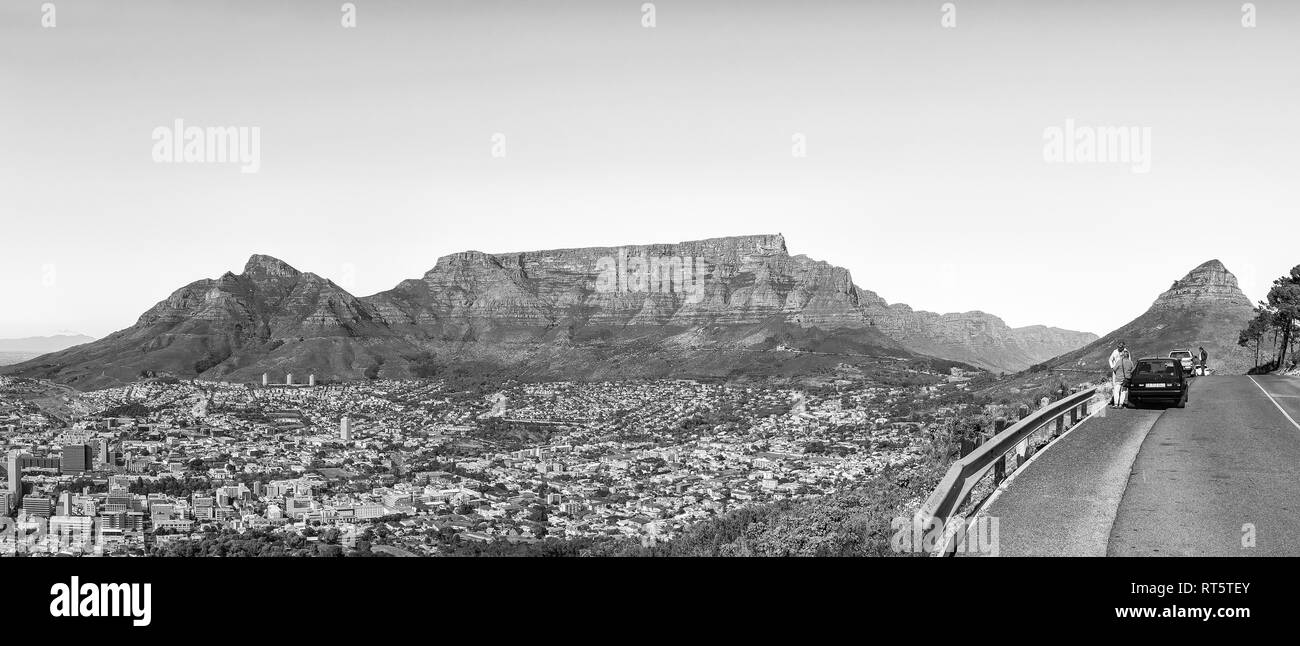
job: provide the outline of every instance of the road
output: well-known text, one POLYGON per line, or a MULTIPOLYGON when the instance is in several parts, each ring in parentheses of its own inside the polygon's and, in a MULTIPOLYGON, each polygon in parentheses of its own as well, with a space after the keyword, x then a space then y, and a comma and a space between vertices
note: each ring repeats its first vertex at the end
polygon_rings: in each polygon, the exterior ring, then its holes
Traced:
POLYGON ((1000 555, 1143 556, 1300 556, 1300 425, 1300 379, 1274 376, 1209 376, 1193 380, 1188 408, 1160 410, 1109 410, 1071 431, 1017 474, 984 511, 999 520, 1000 555))

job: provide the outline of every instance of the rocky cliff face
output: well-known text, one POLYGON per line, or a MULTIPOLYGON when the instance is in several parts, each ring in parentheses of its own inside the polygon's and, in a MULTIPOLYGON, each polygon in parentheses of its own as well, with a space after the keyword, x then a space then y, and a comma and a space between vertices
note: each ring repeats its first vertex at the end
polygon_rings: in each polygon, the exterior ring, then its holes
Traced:
POLYGON ((405 281, 392 290, 364 299, 390 323, 408 326, 435 324, 461 327, 480 321, 519 326, 558 325, 562 321, 624 326, 690 326, 702 324, 754 324, 776 317, 799 326, 862 327, 868 324, 858 303, 858 292, 846 270, 800 256, 789 256, 782 235, 720 238, 671 244, 557 250, 504 254, 465 252, 443 257, 421 280, 405 281))
POLYGON ((932 356, 999 370, 1014 370, 1087 340, 1084 334, 1038 327, 1010 329, 997 317, 978 312, 940 315, 887 304, 874 293, 858 288, 847 270, 802 256, 791 256, 781 235, 756 235, 662 244, 496 254, 468 251, 441 257, 428 273, 373 296, 356 298, 327 280, 266 256, 252 256, 241 273, 201 280, 181 288, 140 317, 135 325, 97 342, 24 363, 11 370, 90 388, 128 381, 144 370, 216 379, 255 380, 264 372, 343 378, 421 376, 458 364, 491 365, 525 376, 580 378, 716 375, 777 367, 789 369, 854 358, 932 356))
POLYGON ((1174 282, 1170 289, 1160 295, 1150 308, 1154 311, 1159 311, 1203 307, 1212 308, 1216 307, 1227 308, 1252 307, 1252 302, 1241 292, 1236 278, 1218 259, 1205 262, 1195 268, 1180 280, 1174 282))

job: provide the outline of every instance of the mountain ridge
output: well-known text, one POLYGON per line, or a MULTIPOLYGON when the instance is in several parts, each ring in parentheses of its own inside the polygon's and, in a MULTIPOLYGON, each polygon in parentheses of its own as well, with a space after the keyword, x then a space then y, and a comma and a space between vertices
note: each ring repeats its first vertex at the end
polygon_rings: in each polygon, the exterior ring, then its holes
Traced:
POLYGON ((793 369, 819 362, 813 355, 872 356, 893 359, 934 357, 1001 371, 1023 368, 1042 355, 1074 347, 1089 335, 1039 326, 1010 329, 1001 319, 981 312, 937 315, 889 303, 856 285, 847 269, 789 252, 780 233, 663 243, 499 253, 464 251, 443 255, 428 272, 370 296, 356 297, 329 280, 265 254, 250 255, 242 273, 191 282, 150 308, 133 325, 87 346, 53 353, 9 368, 5 372, 46 377, 81 387, 112 385, 157 372, 216 379, 256 380, 264 371, 344 379, 422 376, 460 364, 483 365, 541 377, 604 378, 648 376, 722 376, 754 370, 793 369))

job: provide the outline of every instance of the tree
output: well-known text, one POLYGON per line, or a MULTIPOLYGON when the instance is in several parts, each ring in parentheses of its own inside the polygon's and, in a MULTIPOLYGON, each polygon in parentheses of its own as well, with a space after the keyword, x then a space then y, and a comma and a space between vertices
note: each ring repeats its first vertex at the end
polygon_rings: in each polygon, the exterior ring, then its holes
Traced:
POLYGON ((538 505, 534 505, 530 510, 526 520, 538 523, 544 523, 548 520, 548 516, 545 507, 538 505))
POLYGON ((1268 304, 1275 314, 1275 325, 1280 328, 1282 336, 1277 365, 1282 366, 1285 361, 1287 352, 1292 340, 1295 323, 1300 317, 1300 264, 1290 270, 1289 274, 1276 279, 1268 294, 1267 299, 1268 304))
POLYGON ((1255 316, 1239 334, 1238 344, 1243 347, 1249 347, 1253 342, 1256 352, 1255 366, 1260 366, 1260 354, 1262 338, 1271 326, 1272 314, 1266 309, 1262 307, 1257 307, 1255 316))

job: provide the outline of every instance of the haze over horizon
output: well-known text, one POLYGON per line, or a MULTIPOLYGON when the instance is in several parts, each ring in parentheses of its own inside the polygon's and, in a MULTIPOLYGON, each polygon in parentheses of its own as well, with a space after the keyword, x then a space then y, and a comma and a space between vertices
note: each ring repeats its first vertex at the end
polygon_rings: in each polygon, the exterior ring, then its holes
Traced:
POLYGON ((1298 6, 1262 5, 1257 28, 1242 29, 1239 3, 1004 2, 989 6, 958 2, 957 28, 941 28, 939 5, 896 1, 804 12, 777 2, 658 4, 656 27, 643 28, 640 2, 467 3, 359 2, 357 28, 340 29, 338 4, 233 2, 199 7, 152 0, 125 4, 61 0, 56 29, 41 28, 39 4, 0 7, 0 83, 12 90, 0 105, 0 119, 23 126, 0 131, 0 210, 7 243, 0 254, 0 297, 22 307, 0 318, 0 338, 44 336, 72 330, 99 338, 133 324, 141 313, 185 284, 239 269, 258 252, 333 280, 357 296, 372 295, 427 272, 440 256, 464 250, 502 252, 679 241, 782 232, 790 251, 849 269, 858 285, 892 302, 937 312, 985 311, 1016 327, 1037 324, 1104 334, 1140 315, 1169 284, 1206 260, 1221 259, 1253 301, 1263 298, 1272 279, 1300 262, 1300 252, 1272 243, 1298 212, 1295 107, 1300 104, 1298 6), (1141 175, 1122 165, 1045 164, 1042 133, 1069 120, 1151 128, 1151 171, 1141 175), (177 119, 199 126, 255 126, 261 129, 261 169, 246 175, 230 164, 155 164, 151 131, 177 119), (791 155, 794 134, 806 136, 807 157, 791 155), (496 133, 505 134, 506 157, 491 156, 496 133))

